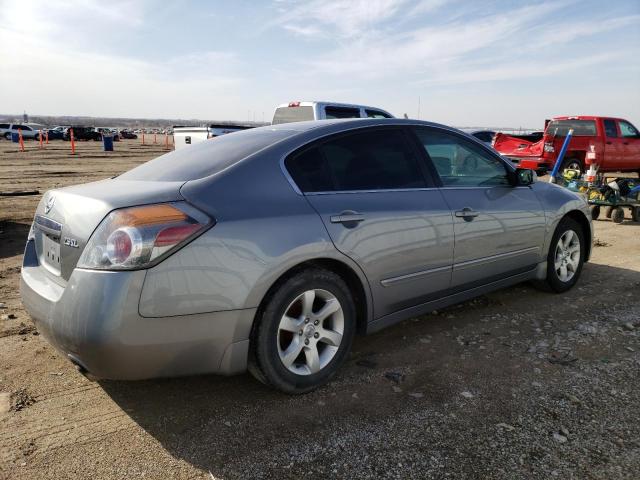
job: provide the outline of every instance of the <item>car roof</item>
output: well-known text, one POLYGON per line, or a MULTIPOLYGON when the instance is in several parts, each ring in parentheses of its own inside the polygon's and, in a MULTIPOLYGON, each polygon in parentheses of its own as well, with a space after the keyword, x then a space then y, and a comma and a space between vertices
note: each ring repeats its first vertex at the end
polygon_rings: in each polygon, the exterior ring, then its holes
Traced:
POLYGON ((321 135, 333 131, 347 130, 348 129, 369 126, 413 125, 419 125, 435 127, 456 131, 460 131, 449 126, 432 122, 411 119, 393 118, 376 119, 372 118, 353 118, 351 119, 335 119, 317 120, 287 123, 273 125, 257 128, 266 129, 270 129, 280 131, 290 131, 298 133, 308 132, 312 131, 321 135))

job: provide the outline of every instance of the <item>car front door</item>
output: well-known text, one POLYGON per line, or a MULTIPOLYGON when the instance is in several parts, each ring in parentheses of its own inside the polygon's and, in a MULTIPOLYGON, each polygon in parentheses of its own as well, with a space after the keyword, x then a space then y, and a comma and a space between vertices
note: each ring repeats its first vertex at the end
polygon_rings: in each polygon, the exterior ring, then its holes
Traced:
POLYGON ((604 143, 604 164, 609 168, 621 168, 621 166, 624 162, 624 149, 623 140, 619 134, 617 125, 615 119, 603 119, 604 135, 605 136, 604 143))
POLYGON ((453 235, 452 216, 440 190, 431 183, 420 153, 410 136, 401 128, 362 128, 322 140, 290 156, 285 164, 290 174, 310 203, 320 216, 336 248, 358 264, 368 278, 374 301, 374 319, 392 313, 430 300, 449 288, 453 256, 453 235))
POLYGON ((623 153, 620 168, 625 171, 634 170, 640 173, 640 134, 634 126, 628 122, 623 120, 618 121, 622 141, 623 153))
POLYGON ((452 279, 452 290, 462 290, 534 269, 543 258, 542 247, 545 236, 545 217, 542 206, 533 190, 527 186, 513 186, 509 181, 506 163, 483 146, 454 132, 433 127, 414 127, 414 131, 420 145, 422 145, 441 184, 443 195, 453 214, 455 243, 452 279))

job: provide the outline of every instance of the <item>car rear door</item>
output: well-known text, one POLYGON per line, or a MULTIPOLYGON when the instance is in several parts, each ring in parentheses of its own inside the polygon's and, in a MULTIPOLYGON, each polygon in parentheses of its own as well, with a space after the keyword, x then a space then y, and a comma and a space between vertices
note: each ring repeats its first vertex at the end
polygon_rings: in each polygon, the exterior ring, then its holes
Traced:
POLYGON ((602 120, 604 133, 604 165, 607 169, 616 168, 620 168, 623 163, 624 151, 623 139, 620 137, 617 124, 617 122, 613 119, 606 118, 602 120))
POLYGON ((368 278, 374 301, 374 319, 411 306, 431 300, 449 288, 453 255, 453 235, 452 216, 440 190, 434 187, 414 142, 401 127, 369 128, 355 130, 322 140, 289 157, 285 164, 291 176, 322 219, 336 248, 356 262, 368 278))
POLYGON ((621 136, 623 150, 620 168, 623 170, 627 171, 631 170, 640 172, 640 134, 636 128, 630 123, 624 120, 619 120, 618 123, 621 136))
POLYGON ((414 131, 419 143, 424 149, 436 175, 440 179, 443 196, 453 213, 454 234, 455 238, 452 283, 452 290, 463 290, 533 269, 543 259, 542 248, 545 236, 545 217, 542 206, 532 189, 527 186, 512 186, 508 179, 506 163, 482 145, 448 130, 432 127, 414 127, 414 131))

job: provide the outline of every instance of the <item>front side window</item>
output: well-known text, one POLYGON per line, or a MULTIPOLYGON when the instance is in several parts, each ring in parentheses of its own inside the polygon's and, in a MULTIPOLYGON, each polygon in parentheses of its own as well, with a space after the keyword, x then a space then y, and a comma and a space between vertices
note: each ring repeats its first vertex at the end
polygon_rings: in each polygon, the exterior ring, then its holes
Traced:
POLYGON ((326 119, 356 118, 360 118, 360 110, 356 108, 338 107, 334 107, 326 106, 325 109, 325 115, 326 119))
POLYGON ((425 149, 440 177, 444 186, 469 186, 476 187, 503 185, 510 185, 505 164, 500 160, 483 151, 482 147, 453 134, 426 128, 416 128, 415 133, 425 149))
POLYGON ((606 137, 612 138, 616 138, 618 137, 616 125, 615 121, 611 119, 604 119, 603 121, 605 133, 606 137))
POLYGON ((334 138, 288 158, 285 163, 286 168, 300 189, 305 192, 383 190, 424 188, 426 183, 417 159, 407 142, 405 134, 400 130, 377 130, 354 133, 334 138))
POLYGON ((640 137, 640 136, 636 128, 631 124, 630 123, 620 119, 619 124, 622 137, 631 138, 636 138, 640 137))

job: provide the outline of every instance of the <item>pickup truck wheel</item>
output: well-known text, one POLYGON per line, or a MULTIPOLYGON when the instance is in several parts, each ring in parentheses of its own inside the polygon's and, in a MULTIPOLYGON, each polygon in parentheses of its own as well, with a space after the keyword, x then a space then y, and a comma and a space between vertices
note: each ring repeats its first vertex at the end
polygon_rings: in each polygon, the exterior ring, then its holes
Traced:
POLYGON ((569 169, 578 170, 579 170, 581 176, 584 172, 584 169, 581 160, 577 158, 568 158, 563 162, 561 170, 569 169))
POLYGON ((612 213, 611 218, 614 223, 622 223, 624 220, 624 209, 620 207, 617 207, 613 209, 612 213))
POLYGON ((298 394, 309 392, 330 380, 344 362, 350 350, 355 332, 356 317, 355 306, 349 288, 341 277, 330 271, 315 268, 302 271, 285 280, 266 301, 266 304, 257 318, 250 342, 249 371, 260 381, 285 393, 298 394))

